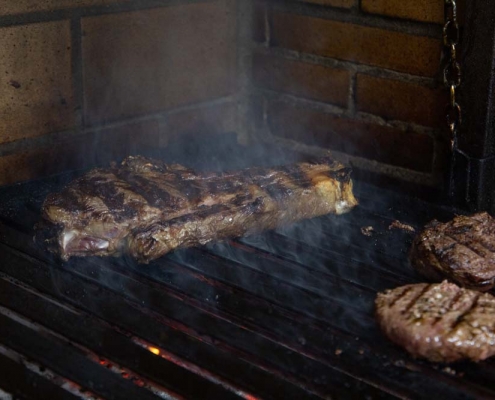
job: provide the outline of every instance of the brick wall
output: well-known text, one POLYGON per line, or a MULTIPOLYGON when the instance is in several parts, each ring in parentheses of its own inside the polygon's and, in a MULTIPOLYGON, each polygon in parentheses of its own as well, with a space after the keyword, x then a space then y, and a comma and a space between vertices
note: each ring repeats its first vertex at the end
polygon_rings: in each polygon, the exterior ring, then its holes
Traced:
POLYGON ((41 0, 3 0, 0 12, 0 184, 7 184, 70 168, 86 167, 108 159, 119 158, 146 146, 155 147, 164 145, 175 135, 192 135, 235 131, 237 127, 237 53, 236 0, 41 0))
POLYGON ((361 176, 387 176, 403 181, 439 186, 447 166, 449 138, 445 127, 444 114, 447 97, 441 83, 441 63, 443 2, 426 0, 409 1, 395 0, 307 0, 293 1, 257 0, 254 7, 253 36, 252 105, 258 129, 282 145, 296 145, 305 151, 316 152, 331 150, 335 156, 350 162, 361 176))
POLYGON ((159 147, 180 136, 236 131, 244 142, 249 142, 249 134, 311 152, 332 151, 336 157, 351 163, 363 178, 371 174, 430 185, 438 185, 446 168, 449 142, 443 117, 447 96, 440 83, 441 24, 443 17, 443 1, 355 0, 145 0, 4 0, 0 12, 0 184, 6 184, 70 168, 83 167, 122 157, 145 147, 159 147))

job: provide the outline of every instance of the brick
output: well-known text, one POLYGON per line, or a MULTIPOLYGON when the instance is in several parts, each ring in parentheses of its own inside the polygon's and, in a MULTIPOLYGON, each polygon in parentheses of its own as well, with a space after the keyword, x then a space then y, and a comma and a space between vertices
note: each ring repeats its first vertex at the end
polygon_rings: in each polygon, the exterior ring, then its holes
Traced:
POLYGON ((325 5, 333 7, 345 8, 349 8, 353 7, 356 3, 356 1, 354 0, 298 0, 303 2, 312 4, 325 5))
POLYGON ((85 122, 91 124, 163 111, 169 108, 199 102, 232 94, 235 90, 236 61, 235 4, 232 0, 219 0, 213 2, 178 5, 163 8, 87 18, 83 19, 83 45, 85 108, 85 122))
POLYGON ((430 22, 434 22, 439 23, 443 21, 444 6, 443 2, 427 0, 419 0, 412 2, 397 0, 362 0, 361 7, 363 11, 370 13, 385 15, 393 17, 430 22))
MULTIPOLYGON (((444 19, 444 5, 442 1, 420 0, 413 1, 393 0, 362 0, 361 9, 365 12, 384 15, 399 18, 435 23, 443 23, 444 19)), ((465 1, 461 0, 461 1, 458 0, 458 13, 461 24, 465 13, 465 1)))
POLYGON ((165 130, 162 134, 168 138, 172 138, 178 135, 200 135, 222 133, 232 132, 236 131, 236 106, 231 102, 226 104, 216 105, 186 110, 168 115, 165 120, 165 130))
POLYGON ((42 135, 50 132, 64 130, 73 126, 74 122, 73 110, 74 106, 71 72, 71 60, 69 23, 65 21, 34 24, 4 28, 0 28, 0 47, 2 51, 0 59, 0 143, 10 142, 15 140, 42 135))
POLYGON ((37 167, 43 167, 41 162, 46 156, 46 152, 36 151, 26 151, 28 152, 23 152, 0 157, 0 185, 11 184, 32 179, 38 175, 37 167))
POLYGON ((260 130, 264 128, 264 120, 265 104, 267 100, 265 98, 261 93, 255 92, 249 96, 249 100, 251 124, 252 129, 256 130, 260 130))
POLYGON ((287 60, 283 58, 256 54, 253 61, 253 76, 255 84, 269 89, 299 96, 314 100, 335 104, 346 108, 348 98, 350 74, 349 71, 296 61, 287 60))
POLYGON ((144 153, 148 149, 156 149, 159 145, 160 126, 158 120, 143 121, 130 123, 113 127, 109 127, 94 133, 88 133, 83 146, 84 152, 78 151, 77 146, 73 152, 83 158, 79 163, 88 163, 88 157, 92 165, 101 165, 107 164, 112 161, 119 161, 126 156, 144 153))
POLYGON ((397 129, 366 122, 343 118, 299 106, 295 107, 281 102, 271 103, 268 109, 268 122, 271 131, 274 135, 298 141, 305 144, 314 145, 348 154, 362 157, 384 163, 424 172, 431 172, 434 147, 432 138, 425 134, 401 131, 397 129))
POLYGON ((271 36, 273 45, 307 53, 344 60, 356 62, 422 76, 432 76, 439 72, 440 64, 441 40, 432 38, 409 35, 399 32, 312 17, 282 12, 274 12, 272 16, 273 26, 271 36))
POLYGON ((444 110, 448 100, 447 95, 443 89, 434 89, 402 81, 379 78, 363 74, 358 74, 357 79, 356 101, 358 110, 378 115, 389 120, 399 120, 409 122, 413 122, 422 125, 432 127, 441 127, 445 126, 445 114, 444 110))
POLYGON ((44 11, 50 11, 54 10, 72 8, 88 6, 107 5, 113 4, 119 2, 119 3, 126 2, 126 0, 51 0, 35 1, 29 0, 3 0, 0 10, 0 15, 6 15, 24 13, 44 11))
POLYGON ((159 135, 158 124, 155 120, 137 123, 110 128, 94 133, 89 133, 50 145, 36 148, 0 157, 0 185, 10 184, 33 179, 53 174, 67 170, 93 167, 97 165, 107 165, 111 161, 119 161, 126 156, 132 154, 139 154, 149 147, 157 148, 159 135))

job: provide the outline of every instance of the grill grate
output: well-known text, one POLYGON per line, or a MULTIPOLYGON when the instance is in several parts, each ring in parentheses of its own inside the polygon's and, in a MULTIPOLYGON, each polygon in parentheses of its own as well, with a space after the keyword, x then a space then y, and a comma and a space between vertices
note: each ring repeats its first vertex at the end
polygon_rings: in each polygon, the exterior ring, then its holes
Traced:
POLYGON ((395 219, 419 227, 432 218, 449 219, 453 211, 360 183, 355 190, 361 205, 347 215, 322 217, 264 234, 200 248, 177 251, 146 266, 138 266, 126 259, 77 258, 63 265, 32 243, 32 228, 38 219, 40 205, 47 193, 55 191, 75 177, 73 172, 59 176, 1 189, 0 195, 3 205, 0 211, 0 368, 0 391, 21 398, 107 398, 111 399, 194 398, 276 398, 293 399, 316 398, 418 398, 426 394, 443 398, 489 398, 494 396, 495 363, 491 362, 457 364, 449 368, 415 360, 387 341, 378 330, 373 317, 373 302, 377 291, 419 281, 408 265, 407 252, 414 233, 388 228, 395 219), (373 225, 375 232, 370 238, 361 234, 361 227, 373 225))

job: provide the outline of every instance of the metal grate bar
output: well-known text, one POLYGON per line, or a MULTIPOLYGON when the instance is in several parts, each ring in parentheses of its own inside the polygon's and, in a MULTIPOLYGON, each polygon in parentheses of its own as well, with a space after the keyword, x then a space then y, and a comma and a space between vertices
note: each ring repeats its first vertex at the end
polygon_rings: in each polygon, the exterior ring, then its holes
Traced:
MULTIPOLYGON (((1 246, 0 251, 2 259, 0 270, 21 281, 56 298, 61 298, 65 302, 84 308, 90 306, 92 312, 104 319, 131 332, 135 335, 177 354, 207 368, 213 368, 220 374, 244 387, 251 381, 268 389, 286 388, 289 383, 284 376, 279 377, 265 372, 268 367, 262 363, 258 363, 256 367, 250 362, 239 360, 240 353, 231 354, 233 349, 223 350, 220 342, 204 334, 198 333, 169 318, 174 318, 192 320, 193 324, 207 328, 224 323, 209 314, 185 304, 182 300, 154 290, 156 297, 152 294, 142 294, 147 286, 116 276, 94 264, 82 272, 77 265, 72 265, 70 271, 35 263, 27 259, 17 258, 9 259, 14 256, 1 246), (87 272, 87 277, 113 281, 115 288, 131 292, 137 302, 130 301, 104 290, 97 284, 82 280, 73 274, 75 270, 80 274, 87 272), (146 310, 151 306, 156 310, 152 312, 146 310), (145 309, 142 303, 147 303, 145 309)), ((298 383, 290 389, 291 396, 286 398, 307 398, 309 394, 296 388, 302 383, 298 383)), ((224 325, 220 325, 222 330, 236 342, 241 340, 236 334, 235 330, 231 331, 224 325)), ((248 335, 250 347, 256 341, 248 335)), ((245 337, 247 332, 237 331, 245 337)), ((286 356, 284 349, 280 353, 286 356)), ((301 369, 307 363, 302 362, 301 369)))
MULTIPOLYGON (((44 400, 48 399, 59 400, 80 400, 80 397, 74 395, 68 392, 56 384, 44 378, 25 368, 25 366, 0 353, 0 386, 6 391, 11 394, 10 398, 23 399, 44 400)), ((5 397, 2 397, 2 390, 0 390, 0 398, 4 398, 9 399, 4 391, 5 397)))
MULTIPOLYGON (((104 279, 102 280, 107 281, 110 277, 111 276, 99 274, 92 274, 89 270, 88 276, 94 276, 99 280, 104 279)), ((74 265, 70 267, 75 269, 76 270, 85 269, 84 265, 76 266, 78 265, 74 265)), ((385 381, 385 377, 384 376, 379 374, 380 379, 383 383, 385 381)), ((392 372, 394 373, 400 373, 401 376, 405 373, 401 370, 398 372, 396 370, 392 372)), ((390 370, 389 365, 386 365, 385 371, 386 371, 390 370)), ((57 281, 66 281, 66 279, 57 279, 57 281)), ((372 352, 369 353, 373 355, 372 358, 376 357, 376 354, 372 354, 374 353, 372 352)), ((438 387, 438 383, 436 381, 434 387, 438 387)), ((347 346, 345 348, 350 350, 352 347, 347 346)), ((389 386, 387 390, 393 390, 389 386)), ((328 373, 327 373, 322 376, 328 376, 328 373)), ((355 352, 355 343, 354 345, 354 354, 355 352)), ((370 368, 371 372, 375 370, 370 368)), ((395 381, 397 380, 397 376, 395 376, 395 381)), ((412 382, 415 380, 413 379, 410 381, 412 382)), ((212 330, 215 332, 215 329, 212 330)), ((423 382, 424 386, 425 382, 423 382)), ((315 376, 314 374, 311 375, 315 376)), ((403 377, 402 380, 404 380, 403 377)), ((341 381, 340 378, 339 381, 341 381)), ((81 263, 84 264, 86 263, 81 263)), ((376 370, 376 365, 375 368, 376 370)), ((424 381, 424 376, 423 379, 424 381)))
MULTIPOLYGON (((5 201, 0 211, 0 242, 8 246, 0 245, 0 269, 5 275, 0 281, 0 304, 39 324, 53 333, 56 345, 63 345, 64 339, 86 349, 180 395, 195 398, 209 387, 222 393, 268 398, 297 399, 334 396, 344 398, 370 396, 374 398, 417 398, 424 395, 454 398, 489 398, 494 396, 495 363, 490 361, 474 365, 469 363, 454 365, 455 373, 440 366, 414 360, 386 340, 377 329, 373 316, 373 304, 376 291, 417 281, 418 277, 407 264, 407 252, 413 233, 387 229, 396 218, 417 228, 433 217, 449 219, 453 210, 436 207, 409 197, 392 193, 385 196, 365 184, 358 184, 356 191, 361 205, 347 215, 323 217, 272 232, 197 249, 177 251, 146 266, 137 266, 131 260, 84 258, 61 264, 31 242, 32 228, 39 218, 39 208, 44 197, 72 179, 75 175, 65 174, 60 177, 4 189, 0 195, 5 201), (368 225, 375 227, 375 236, 362 236, 361 227, 368 225), (178 380, 188 380, 188 374, 197 375, 191 389, 178 380), (149 353, 146 346, 156 346, 164 357, 149 353), (98 343, 98 335, 109 339, 98 343)), ((23 350, 23 340, 16 343, 18 351, 33 354, 34 349, 23 350)), ((104 368, 85 354, 80 355, 90 362, 104 368)), ((34 353, 39 361, 46 362, 41 354, 34 353)), ((34 338, 46 333, 33 331, 34 338)), ((57 366, 62 375, 65 364, 57 366)))
MULTIPOLYGON (((251 253, 260 258, 266 260, 266 263, 281 264, 289 263, 291 265, 312 274, 312 273, 320 273, 323 279, 338 280, 375 292, 382 289, 395 286, 402 279, 398 279, 393 275, 383 273, 375 268, 372 274, 363 282, 361 272, 369 267, 367 264, 353 261, 352 260, 343 262, 330 255, 311 246, 308 247, 281 236, 274 235, 275 241, 266 242, 263 246, 263 236, 247 238, 229 242, 230 247, 234 250, 239 249, 245 252, 251 253), (244 242, 257 243, 262 243, 260 246, 248 245, 244 242), (261 248, 271 249, 269 251, 261 248)), ((217 254, 215 251, 215 246, 210 246, 207 250, 217 254)), ((222 254, 222 256, 230 259, 228 255, 222 254)), ((236 261, 235 256, 231 261, 236 261)))
POLYGON ((417 279, 417 275, 408 269, 397 268, 397 264, 389 261, 382 263, 380 257, 376 257, 372 259, 368 257, 363 257, 356 253, 344 254, 340 253, 349 247, 336 246, 323 248, 304 242, 283 236, 273 232, 269 232, 259 236, 247 237, 238 240, 242 243, 273 254, 282 258, 301 263, 311 263, 312 259, 317 261, 316 265, 321 268, 329 265, 337 267, 335 274, 341 274, 348 279, 358 283, 362 282, 363 271, 369 271, 371 267, 374 274, 368 274, 367 284, 372 285, 375 273, 380 274, 378 281, 381 281, 383 275, 390 276, 389 281, 393 280, 397 283, 404 282, 410 282, 417 279))
POLYGON ((213 397, 234 398, 228 391, 201 378, 197 375, 191 373, 162 358, 157 357, 149 351, 137 345, 125 335, 117 331, 106 324, 81 312, 69 311, 64 307, 56 306, 54 302, 49 302, 17 285, 0 279, 0 304, 11 309, 73 341, 89 348, 113 364, 117 363, 134 371, 140 371, 133 376, 139 374, 156 383, 167 387, 174 392, 189 397, 201 397, 204 393, 213 397))
POLYGON ((104 397, 119 399, 137 398, 142 399, 157 399, 151 393, 108 371, 97 363, 93 362, 75 348, 59 341, 54 337, 42 334, 8 317, 0 312, 0 336, 5 345, 34 359, 58 373, 70 379, 104 397))

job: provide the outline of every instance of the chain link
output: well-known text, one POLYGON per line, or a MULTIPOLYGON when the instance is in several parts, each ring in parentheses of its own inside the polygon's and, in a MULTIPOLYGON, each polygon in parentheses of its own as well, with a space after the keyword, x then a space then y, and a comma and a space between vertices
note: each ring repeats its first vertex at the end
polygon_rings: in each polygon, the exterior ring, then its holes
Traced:
POLYGON ((457 58, 457 46, 459 42, 460 35, 460 31, 457 19, 457 7, 456 0, 445 0, 445 24, 443 28, 443 40, 445 48, 446 58, 443 74, 444 85, 450 90, 450 100, 447 106, 447 121, 449 129, 451 133, 451 144, 453 150, 457 147, 457 133, 462 117, 462 110, 457 100, 457 90, 461 83, 461 68, 457 58))

